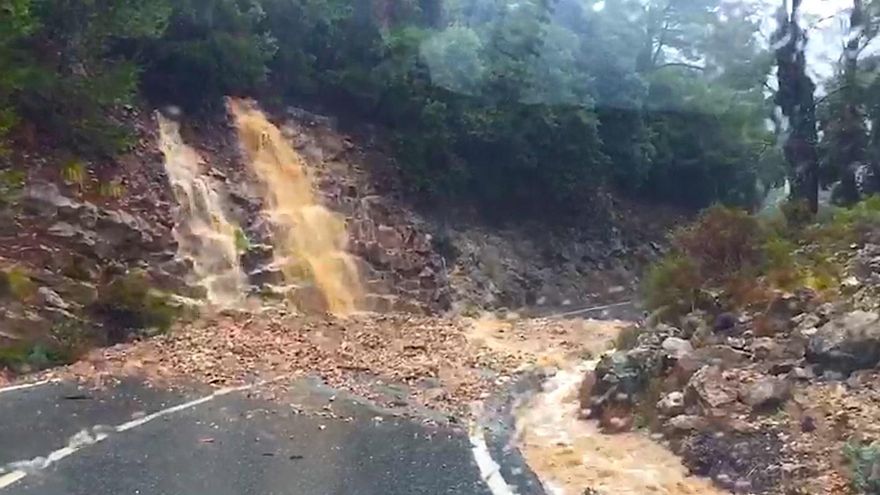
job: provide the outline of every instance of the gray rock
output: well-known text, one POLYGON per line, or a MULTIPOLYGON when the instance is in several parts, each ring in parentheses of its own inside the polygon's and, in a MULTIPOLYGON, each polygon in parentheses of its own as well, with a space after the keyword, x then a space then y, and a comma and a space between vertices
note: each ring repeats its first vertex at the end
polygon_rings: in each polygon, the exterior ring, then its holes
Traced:
POLYGON ((681 391, 673 391, 662 398, 657 404, 658 411, 667 416, 676 416, 682 414, 685 408, 684 395, 681 391))
POLYGON ((727 345, 718 344, 698 348, 693 355, 700 361, 706 364, 729 368, 734 367, 748 360, 750 355, 743 351, 735 349, 727 345))
POLYGON ((681 359, 693 353, 693 348, 690 342, 684 339, 676 337, 669 337, 663 341, 661 347, 666 353, 666 355, 676 360, 681 359))
POLYGON ((57 292, 47 287, 40 287, 37 291, 40 302, 45 305, 61 309, 70 309, 70 304, 65 301, 57 292))
POLYGON ((751 350, 757 360, 779 359, 785 356, 785 349, 783 346, 773 339, 768 337, 760 337, 751 342, 751 350))
POLYGON ((789 382, 785 379, 773 377, 766 377, 743 388, 740 392, 740 400, 754 409, 764 409, 777 407, 789 399, 791 392, 791 387, 789 382))
POLYGON ((669 419, 665 424, 667 428, 681 432, 700 431, 705 430, 709 426, 708 421, 706 418, 699 416, 682 414, 669 419))
POLYGON ((830 321, 818 329, 815 335, 810 339, 807 349, 806 356, 809 361, 817 364, 826 369, 847 373, 860 369, 872 368, 880 362, 880 316, 874 312, 854 311, 830 321))

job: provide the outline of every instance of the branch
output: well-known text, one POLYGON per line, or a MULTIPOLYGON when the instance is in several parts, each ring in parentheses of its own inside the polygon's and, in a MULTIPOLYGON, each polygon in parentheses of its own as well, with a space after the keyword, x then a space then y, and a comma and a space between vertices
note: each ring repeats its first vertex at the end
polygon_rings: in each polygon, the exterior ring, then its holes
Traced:
POLYGON ((655 67, 654 70, 659 70, 664 68, 673 67, 678 67, 690 69, 692 70, 703 71, 705 70, 705 67, 694 64, 687 63, 683 62, 669 62, 671 63, 666 63, 655 67))
POLYGON ((849 88, 849 84, 843 84, 837 87, 836 87, 828 92, 820 98, 816 100, 814 104, 818 107, 821 104, 830 97, 840 92, 845 89, 849 88))
POLYGON ((668 18, 666 18, 661 32, 658 38, 658 43, 656 48, 652 56, 651 63, 652 66, 656 66, 656 64, 662 49, 664 46, 666 41, 666 37, 669 29, 669 22, 668 18))

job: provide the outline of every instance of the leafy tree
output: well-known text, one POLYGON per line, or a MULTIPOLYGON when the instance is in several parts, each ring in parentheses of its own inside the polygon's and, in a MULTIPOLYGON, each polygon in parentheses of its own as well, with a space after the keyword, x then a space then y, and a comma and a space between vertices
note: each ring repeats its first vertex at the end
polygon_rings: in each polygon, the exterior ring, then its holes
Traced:
POLYGON ((5 67, 0 76, 0 150, 3 150, 3 140, 18 120, 14 98, 17 93, 23 89, 30 73, 33 69, 27 53, 21 49, 20 43, 30 35, 37 27, 37 22, 33 15, 30 0, 3 0, 0 4, 0 66, 5 67))
POLYGON ((260 27, 266 16, 260 2, 253 0, 179 0, 174 2, 168 28, 161 38, 150 40, 141 46, 141 59, 145 69, 143 83, 148 96, 165 103, 169 102, 191 109, 220 104, 224 95, 252 92, 267 79, 269 62, 276 52, 275 40, 260 27))

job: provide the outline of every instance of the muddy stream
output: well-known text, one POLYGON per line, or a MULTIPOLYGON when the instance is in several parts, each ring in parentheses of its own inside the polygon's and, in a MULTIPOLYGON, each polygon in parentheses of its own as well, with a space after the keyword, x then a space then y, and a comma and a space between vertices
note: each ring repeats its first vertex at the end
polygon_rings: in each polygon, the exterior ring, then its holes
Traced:
POLYGON ((634 432, 611 435, 603 434, 595 422, 580 419, 578 392, 585 373, 595 367, 598 356, 612 348, 614 338, 627 322, 571 319, 560 329, 548 332, 536 332, 526 327, 519 329, 516 322, 482 318, 474 322, 472 339, 492 349, 522 354, 524 362, 555 371, 545 380, 541 391, 521 401, 514 410, 516 431, 515 443, 530 467, 541 480, 545 490, 549 495, 620 494, 652 494, 675 495, 724 494, 707 480, 690 476, 678 457, 648 436, 647 432, 634 432))

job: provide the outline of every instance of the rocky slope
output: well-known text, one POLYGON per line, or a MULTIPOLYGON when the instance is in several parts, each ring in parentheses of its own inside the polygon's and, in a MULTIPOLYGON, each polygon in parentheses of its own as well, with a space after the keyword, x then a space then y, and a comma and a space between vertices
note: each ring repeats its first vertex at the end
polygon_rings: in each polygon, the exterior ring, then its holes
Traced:
MULTIPOLYGON (((106 345, 165 328, 205 294, 191 279, 191 264, 179 258, 173 230, 179 214, 163 165, 156 121, 152 111, 131 107, 115 117, 132 129, 135 139, 131 151, 112 159, 78 161, 53 147, 51 142, 23 143, 2 164, 0 251, 0 342, 2 367, 25 370, 57 360, 64 361, 94 345, 106 345)), ((444 212, 414 211, 381 134, 365 126, 347 134, 340 131, 334 120, 292 107, 273 112, 275 121, 306 160, 325 204, 345 216, 350 236, 349 249, 356 255, 368 293, 365 308, 378 311, 467 312, 486 308, 555 307, 628 299, 641 264, 656 255, 666 226, 678 219, 673 215, 633 216, 626 206, 605 197, 600 220, 575 229, 551 231, 539 225, 496 228, 444 212)), ((221 117, 206 120, 184 119, 183 139, 203 156, 205 172, 221 186, 218 193, 227 198, 228 215, 242 228, 246 243, 241 259, 256 297, 271 296, 280 276, 269 265, 272 255, 270 233, 257 182, 245 165, 230 121, 221 117)))
POLYGON ((877 246, 869 242, 850 252, 849 275, 843 282, 842 297, 824 300, 810 290, 778 295, 768 306, 756 310, 714 315, 696 311, 669 325, 649 319, 630 340, 628 347, 605 357, 587 381, 588 392, 581 398, 585 416, 598 418, 606 431, 620 431, 639 426, 652 429, 680 455, 693 473, 713 478, 720 487, 739 493, 876 493, 880 486, 880 428, 878 365, 880 361, 880 314, 873 296, 879 271, 877 246))

